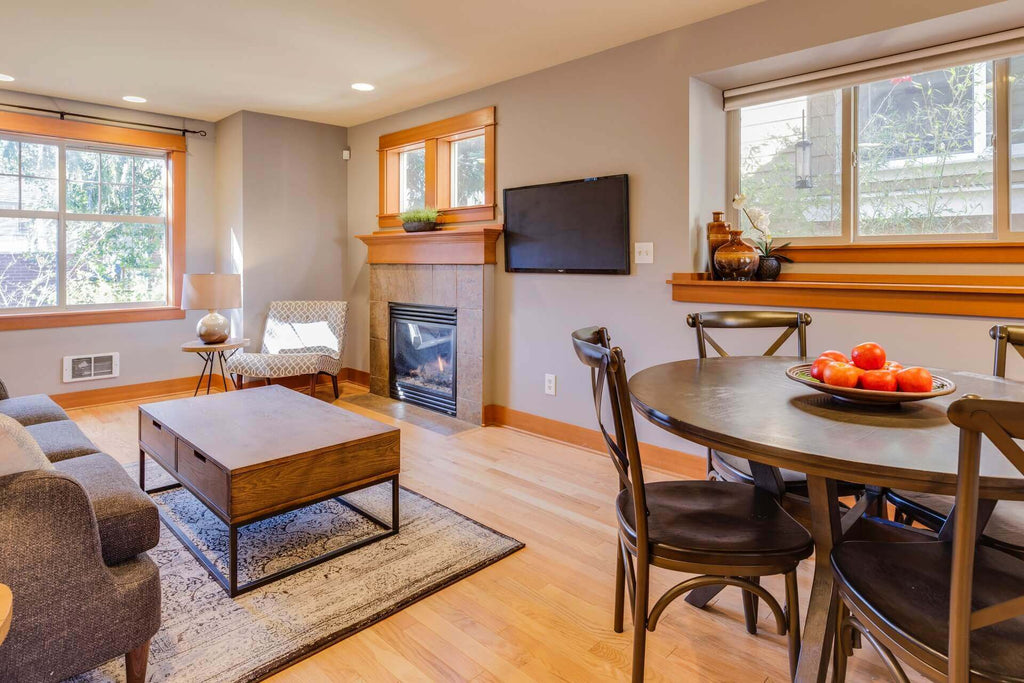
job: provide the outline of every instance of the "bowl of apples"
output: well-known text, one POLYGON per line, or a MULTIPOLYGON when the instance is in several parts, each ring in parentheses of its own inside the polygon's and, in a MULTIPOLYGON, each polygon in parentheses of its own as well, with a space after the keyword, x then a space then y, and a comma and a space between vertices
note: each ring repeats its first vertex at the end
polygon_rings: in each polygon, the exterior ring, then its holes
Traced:
POLYGON ((885 350, 875 342, 865 342, 854 347, 849 357, 838 351, 830 350, 823 353, 812 363, 804 363, 790 367, 786 373, 790 379, 832 396, 841 401, 865 404, 897 404, 927 399, 950 394, 956 390, 956 385, 948 379, 932 375, 926 368, 915 366, 904 366, 897 362, 887 360, 885 350))

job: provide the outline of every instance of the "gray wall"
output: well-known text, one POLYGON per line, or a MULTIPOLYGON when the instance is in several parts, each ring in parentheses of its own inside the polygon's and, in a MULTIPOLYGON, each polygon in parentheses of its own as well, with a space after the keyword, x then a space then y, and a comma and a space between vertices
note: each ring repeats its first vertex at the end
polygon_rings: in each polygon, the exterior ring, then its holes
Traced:
MULTIPOLYGON (((495 403, 587 427, 594 427, 588 375, 571 352, 568 335, 575 328, 593 324, 606 324, 625 353, 632 372, 659 362, 694 356, 693 332, 684 326, 685 313, 714 307, 672 302, 665 280, 673 272, 694 270, 697 227, 710 219, 710 210, 724 207, 724 120, 715 88, 702 84, 690 79, 710 71, 898 27, 986 4, 981 2, 889 2, 829 3, 828 12, 811 0, 773 0, 743 10, 348 130, 353 156, 349 171, 349 234, 373 232, 377 207, 377 143, 379 135, 490 105, 497 105, 497 195, 505 187, 613 173, 630 174, 632 240, 655 242, 655 264, 635 266, 629 277, 506 273, 499 257, 495 281, 495 403), (558 374, 558 396, 543 394, 543 373, 558 374)), ((810 336, 813 349, 844 348, 870 337, 886 345, 895 359, 987 372, 991 350, 986 332, 993 320, 814 310, 810 336), (942 344, 921 344, 928 338, 944 340, 942 344)), ((352 304, 346 365, 368 369, 365 247, 350 238, 347 289, 352 304)), ((679 448, 679 442, 648 425, 641 425, 642 439, 679 448)), ((735 343, 736 352, 760 352, 769 344, 762 334, 735 343)), ((941 34, 934 24, 919 37, 923 45, 941 34)), ((942 37, 956 37, 956 25, 967 25, 954 16, 942 37)), ((871 41, 871 48, 885 54, 886 42, 871 41)))

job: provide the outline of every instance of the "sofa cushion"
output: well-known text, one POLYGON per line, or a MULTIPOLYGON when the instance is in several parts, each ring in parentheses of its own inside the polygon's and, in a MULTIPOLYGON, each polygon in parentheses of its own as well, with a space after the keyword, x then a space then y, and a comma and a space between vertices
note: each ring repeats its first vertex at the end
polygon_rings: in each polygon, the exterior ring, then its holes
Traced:
POLYGON ((38 444, 24 426, 10 416, 0 414, 0 476, 39 469, 54 469, 52 465, 38 444))
POLYGON ((41 423, 28 426, 27 430, 37 442, 51 463, 98 452, 98 448, 94 445, 75 423, 70 420, 41 423))
POLYGON ((98 524, 104 561, 110 565, 125 561, 156 546, 159 540, 160 530, 159 516, 156 506, 118 462, 105 453, 96 453, 57 462, 56 469, 73 477, 82 485, 93 507, 98 524))
POLYGON ((0 413, 12 417, 25 426, 41 423, 69 419, 65 411, 50 398, 42 394, 38 394, 4 399, 0 401, 0 413))

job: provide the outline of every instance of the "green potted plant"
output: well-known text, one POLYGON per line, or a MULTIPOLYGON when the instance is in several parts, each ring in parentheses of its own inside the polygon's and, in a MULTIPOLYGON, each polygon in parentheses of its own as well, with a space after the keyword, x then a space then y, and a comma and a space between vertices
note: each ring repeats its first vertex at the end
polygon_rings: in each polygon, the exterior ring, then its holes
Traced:
POLYGON ((418 207, 403 212, 398 216, 402 222, 403 228, 406 232, 415 232, 430 231, 436 229, 438 218, 441 212, 431 207, 418 207))
POLYGON ((756 279, 764 281, 775 281, 781 273, 782 262, 793 263, 792 259, 782 254, 781 250, 789 246, 789 242, 775 247, 773 236, 770 231, 770 213, 758 208, 746 206, 746 195, 738 194, 733 197, 733 206, 742 210, 747 217, 755 231, 760 234, 760 238, 754 238, 754 242, 759 253, 759 262, 756 273, 756 279))

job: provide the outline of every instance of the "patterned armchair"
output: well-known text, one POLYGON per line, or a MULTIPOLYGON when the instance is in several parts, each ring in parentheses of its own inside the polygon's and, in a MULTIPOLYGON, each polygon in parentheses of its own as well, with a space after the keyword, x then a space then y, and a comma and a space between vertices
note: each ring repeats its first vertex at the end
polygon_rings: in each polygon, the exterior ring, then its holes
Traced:
POLYGON ((237 388, 241 388, 243 377, 264 378, 269 385, 272 379, 304 375, 310 376, 310 396, 315 395, 316 378, 321 374, 330 375, 336 399, 338 395, 337 376, 342 366, 341 355, 344 349, 347 303, 342 301, 275 301, 270 304, 260 353, 236 353, 227 361, 227 370, 232 374, 237 388))

